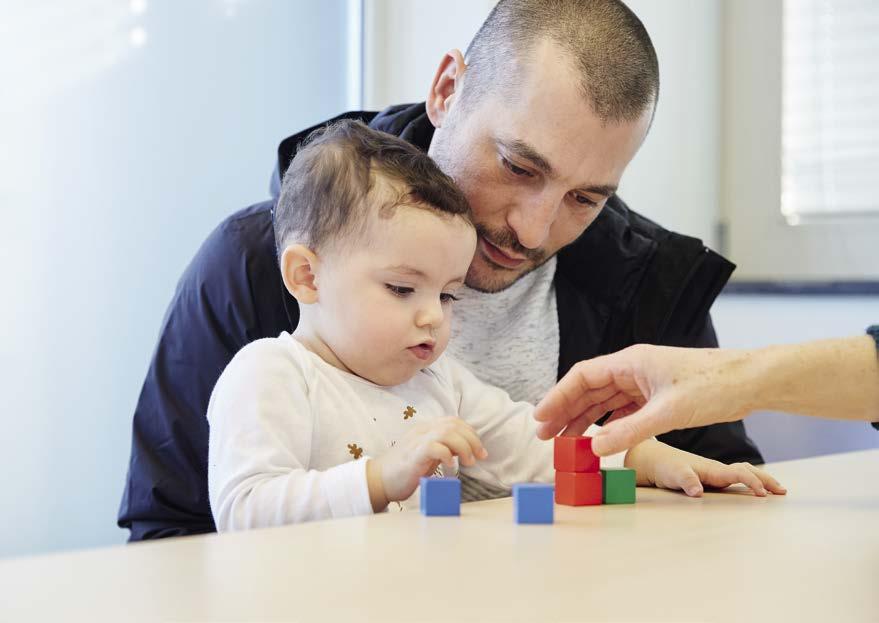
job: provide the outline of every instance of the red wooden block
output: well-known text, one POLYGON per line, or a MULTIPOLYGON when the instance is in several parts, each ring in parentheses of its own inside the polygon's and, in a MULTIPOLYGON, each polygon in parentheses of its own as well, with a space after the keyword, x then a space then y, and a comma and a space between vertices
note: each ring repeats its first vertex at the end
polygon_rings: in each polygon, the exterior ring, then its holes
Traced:
POLYGON ((602 504, 602 473, 568 472, 557 471, 555 477, 555 502, 559 504, 574 506, 595 505, 602 504))
POLYGON ((554 467, 557 471, 570 472, 581 472, 596 473, 600 471, 600 458, 592 452, 592 438, 583 436, 576 437, 572 436, 556 436, 554 440, 554 467))

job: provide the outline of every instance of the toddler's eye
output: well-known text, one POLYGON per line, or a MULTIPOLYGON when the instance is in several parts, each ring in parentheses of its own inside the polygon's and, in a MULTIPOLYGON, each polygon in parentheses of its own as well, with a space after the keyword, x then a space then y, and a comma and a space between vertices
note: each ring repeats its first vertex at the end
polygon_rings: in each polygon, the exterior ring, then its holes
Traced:
POLYGON ((404 297, 414 292, 414 288, 408 287, 398 286, 390 284, 385 284, 385 287, 396 296, 400 297, 404 297))
POLYGON ((443 293, 440 295, 440 299, 443 304, 447 303, 451 303, 451 302, 460 300, 459 298, 450 293, 443 293))

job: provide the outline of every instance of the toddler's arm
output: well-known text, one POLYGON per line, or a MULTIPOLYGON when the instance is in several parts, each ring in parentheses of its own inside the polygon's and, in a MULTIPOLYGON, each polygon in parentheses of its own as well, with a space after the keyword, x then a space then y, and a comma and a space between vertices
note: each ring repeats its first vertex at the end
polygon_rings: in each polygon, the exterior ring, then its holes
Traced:
POLYGON ((636 469, 637 485, 653 485, 664 488, 682 490, 689 496, 698 497, 703 494, 703 485, 715 488, 723 488, 739 483, 746 485, 758 496, 766 496, 768 491, 774 494, 785 494, 786 490, 778 481, 766 472, 748 463, 737 463, 730 465, 677 449, 655 440, 646 440, 633 447, 626 456, 625 465, 636 469))
POLYGON ((219 532, 373 513, 366 477, 366 459, 355 460, 321 471, 306 468, 310 462, 313 419, 308 401, 303 371, 291 353, 275 340, 259 340, 242 349, 223 372, 212 393, 207 414, 210 427, 208 477, 210 505, 219 532))
MULTIPOLYGON (((477 462, 474 466, 461 468, 468 475, 507 489, 517 482, 550 482, 554 481, 553 450, 553 441, 542 441, 537 438, 537 423, 532 417, 534 406, 525 402, 515 402, 501 389, 483 382, 477 378, 459 362, 449 356, 444 362, 455 391, 459 398, 459 416, 474 427, 488 452, 488 458, 477 462)), ((602 459, 602 466, 622 466, 625 452, 602 459)))

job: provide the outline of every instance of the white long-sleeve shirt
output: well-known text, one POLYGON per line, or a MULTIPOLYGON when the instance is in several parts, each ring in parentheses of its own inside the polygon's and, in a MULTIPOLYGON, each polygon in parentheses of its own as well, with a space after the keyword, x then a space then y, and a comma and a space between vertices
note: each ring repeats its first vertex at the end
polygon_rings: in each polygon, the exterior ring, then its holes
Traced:
MULTIPOLYGON (((451 415, 461 417, 475 428, 490 456, 473 466, 460 468, 467 475, 507 489, 517 482, 551 482, 554 478, 552 442, 538 441, 530 403, 512 401, 505 391, 483 383, 459 363, 445 355, 404 384, 391 387, 380 386, 328 364, 285 332, 277 338, 261 339, 246 346, 233 359, 218 380, 209 402, 209 497, 218 531, 226 531, 372 513, 365 470, 366 458, 382 455, 416 423, 451 415)), ((401 506, 417 506, 417 493, 401 506)), ((621 464, 622 455, 611 458, 609 464, 621 464)))

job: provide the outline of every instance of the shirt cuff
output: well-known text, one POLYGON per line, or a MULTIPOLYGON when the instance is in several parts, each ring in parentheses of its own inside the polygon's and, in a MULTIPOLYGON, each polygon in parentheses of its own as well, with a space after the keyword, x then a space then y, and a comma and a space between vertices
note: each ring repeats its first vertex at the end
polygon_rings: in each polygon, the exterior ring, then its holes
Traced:
POLYGON ((373 510, 370 499, 366 471, 367 455, 359 459, 338 465, 326 471, 323 483, 323 490, 334 518, 373 514, 373 510))
MULTIPOLYGON (((876 345, 877 351, 877 356, 879 356, 879 325, 873 325, 867 328, 866 333, 871 336, 874 340, 876 345)), ((879 430, 879 422, 870 423, 875 429, 879 430)))

